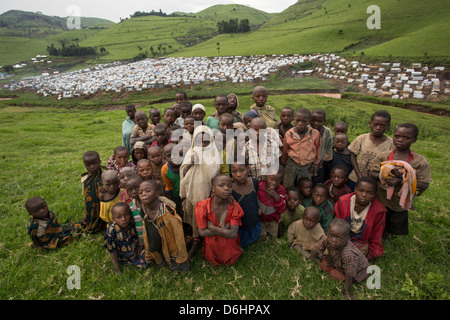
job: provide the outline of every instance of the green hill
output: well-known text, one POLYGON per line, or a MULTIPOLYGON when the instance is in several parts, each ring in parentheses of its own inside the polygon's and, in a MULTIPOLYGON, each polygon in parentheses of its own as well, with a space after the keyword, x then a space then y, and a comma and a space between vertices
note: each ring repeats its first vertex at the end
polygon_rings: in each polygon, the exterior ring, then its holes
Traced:
POLYGON ((235 19, 248 19, 251 26, 260 26, 277 14, 268 13, 248 6, 237 4, 231 4, 227 5, 215 5, 207 8, 195 14, 195 16, 201 18, 210 19, 216 21, 235 19))
POLYGON ((446 0, 435 0, 432 4, 419 0, 379 0, 376 4, 381 8, 381 29, 368 29, 366 23, 371 14, 366 13, 367 7, 372 4, 365 0, 344 1, 340 0, 301 0, 266 22, 259 30, 249 33, 237 35, 220 35, 208 41, 178 52, 177 55, 193 56, 200 55, 217 55, 217 43, 220 43, 220 55, 281 54, 327 52, 345 53, 351 55, 360 55, 386 57, 393 56, 424 57, 425 53, 429 57, 449 57, 450 44, 447 40, 450 35, 450 2, 446 0))

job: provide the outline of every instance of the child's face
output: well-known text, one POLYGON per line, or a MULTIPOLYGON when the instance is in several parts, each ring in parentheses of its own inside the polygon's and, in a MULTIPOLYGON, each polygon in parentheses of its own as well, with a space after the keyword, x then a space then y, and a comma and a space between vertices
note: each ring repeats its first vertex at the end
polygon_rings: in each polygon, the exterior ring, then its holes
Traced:
POLYGON ((235 95, 232 95, 228 96, 228 108, 227 112, 231 113, 231 112, 235 110, 237 106, 237 97, 235 95))
POLYGON ((232 179, 229 177, 225 176, 221 176, 217 178, 216 178, 213 186, 212 189, 213 194, 217 197, 221 199, 227 199, 231 196, 232 190, 232 179))
POLYGON ((149 151, 148 156, 149 160, 154 164, 157 166, 159 166, 162 164, 163 160, 163 158, 162 151, 157 149, 153 149, 149 151))
POLYGON ((394 131, 393 142, 397 150, 409 150, 411 146, 417 139, 412 128, 399 127, 394 131))
POLYGON ((292 110, 287 109, 283 109, 281 112, 280 117, 281 123, 285 126, 287 126, 292 123, 293 119, 293 114, 292 110))
POLYGON ((346 135, 342 134, 339 134, 334 137, 333 144, 334 148, 339 152, 343 152, 347 147, 348 139, 346 135))
POLYGON ((375 137, 379 137, 383 136, 385 132, 389 127, 389 120, 386 118, 379 116, 375 116, 373 120, 371 121, 369 126, 371 130, 372 135, 375 137))
POLYGON ((181 105, 178 103, 176 103, 172 105, 171 108, 175 110, 176 118, 178 118, 181 114, 181 105))
POLYGON ((223 120, 219 121, 218 126, 220 128, 222 128, 226 130, 227 129, 233 129, 233 122, 227 119, 225 120, 223 120))
POLYGON ((300 192, 305 198, 309 198, 311 196, 313 188, 313 184, 312 181, 308 181, 310 180, 301 182, 298 188, 300 192))
POLYGON ((121 170, 121 172, 119 174, 119 178, 120 184, 121 186, 125 186, 128 179, 130 177, 134 174, 133 171, 129 170, 121 170))
POLYGON ((319 206, 324 203, 327 198, 327 190, 323 188, 314 188, 312 194, 313 201, 316 206, 319 206))
POLYGON ((306 207, 304 213, 302 217, 302 220, 304 227, 308 230, 312 229, 319 221, 320 218, 320 214, 317 208, 311 207, 306 207))
POLYGON ((148 205, 152 203, 156 200, 157 200, 160 194, 154 186, 153 184, 142 182, 139 187, 139 198, 141 202, 145 205, 148 205))
POLYGON ((159 146, 160 146, 166 143, 167 139, 166 131, 164 130, 157 130, 159 131, 155 131, 155 137, 157 141, 159 146))
POLYGON ((120 228, 124 229, 128 227, 131 219, 131 215, 129 210, 128 210, 124 207, 117 207, 113 209, 112 216, 113 220, 120 228))
POLYGON ((192 113, 192 114, 195 118, 196 121, 203 121, 204 118, 206 114, 202 109, 198 108, 196 108, 192 113))
POLYGON ((228 101, 226 97, 216 97, 214 104, 215 109, 216 108, 218 115, 220 115, 226 112, 228 108, 228 101))
POLYGON ((166 125, 172 125, 175 121, 177 117, 175 112, 171 110, 167 110, 165 114, 164 115, 164 121, 166 125))
POLYGON ((232 177, 237 184, 244 184, 247 182, 248 174, 248 169, 246 165, 244 164, 232 164, 230 168, 231 173, 232 177))
POLYGON ((372 200, 376 197, 376 193, 375 186, 367 182, 359 182, 355 188, 356 203, 362 207, 365 207, 370 204, 372 200))
POLYGON ((193 134, 195 128, 194 125, 195 120, 191 118, 189 118, 184 120, 184 128, 191 134, 193 134))
POLYGON ((115 194, 119 190, 119 186, 120 180, 117 178, 113 179, 105 179, 102 181, 102 185, 106 192, 110 194, 115 194))
POLYGON ((283 177, 283 175, 281 174, 274 174, 276 175, 271 175, 267 176, 267 188, 270 188, 275 189, 281 184, 283 177))
POLYGON ((266 90, 260 89, 253 92, 252 98, 255 103, 257 107, 262 107, 266 104, 268 97, 266 90))
POLYGON ((127 163, 129 159, 129 155, 127 151, 125 150, 120 150, 113 155, 113 158, 120 167, 124 167, 127 163))
POLYGON ((33 207, 29 208, 29 211, 30 215, 37 219, 44 219, 48 218, 49 214, 49 211, 48 206, 46 202, 42 200, 40 200, 33 205, 33 207))
POLYGON ((290 211, 294 211, 298 206, 300 204, 300 200, 298 192, 294 191, 289 191, 288 196, 288 198, 286 202, 287 207, 290 211))
POLYGON ((97 157, 84 157, 83 160, 84 165, 87 171, 91 174, 95 174, 99 172, 101 163, 100 159, 97 157))
POLYGON ((327 240, 328 240, 328 244, 331 248, 335 250, 340 248, 344 246, 346 243, 348 239, 348 235, 345 234, 345 232, 342 227, 341 227, 337 225, 330 225, 328 229, 327 240))
POLYGON ((144 128, 146 127, 148 122, 148 118, 146 114, 140 113, 139 112, 137 116, 135 116, 135 121, 138 126, 142 128, 144 128))
POLYGON ((330 174, 330 178, 332 183, 335 188, 339 189, 343 188, 346 183, 347 183, 348 177, 345 171, 337 168, 337 169, 332 170, 330 174))
POLYGON ((152 124, 156 125, 156 124, 160 123, 161 117, 160 111, 156 109, 150 111, 149 115, 152 122, 152 124))
POLYGON ((140 148, 137 148, 133 150, 134 158, 135 156, 136 161, 138 161, 145 158, 145 153, 144 149, 140 148))
POLYGON ((153 170, 151 164, 147 162, 142 163, 138 164, 137 170, 137 174, 142 177, 143 180, 149 180, 152 178, 153 170))
POLYGON ((133 107, 134 108, 126 108, 126 111, 127 115, 130 119, 134 119, 136 111, 137 110, 133 107))
POLYGON ((325 120, 322 114, 318 113, 312 113, 311 115, 310 126, 317 130, 321 130, 325 121, 325 120))
POLYGON ((182 102, 186 101, 186 100, 183 94, 181 93, 177 93, 175 97, 176 103, 180 104, 182 102))
POLYGON ((130 180, 125 184, 126 190, 129 196, 134 199, 139 199, 139 191, 140 181, 138 180, 130 180))
POLYGON ((243 118, 244 122, 244 123, 247 128, 250 128, 250 124, 251 122, 254 118, 250 116, 247 116, 243 118))
POLYGON ((309 116, 305 114, 298 113, 294 115, 294 120, 293 120, 296 133, 298 134, 302 134, 305 133, 310 122, 309 116))

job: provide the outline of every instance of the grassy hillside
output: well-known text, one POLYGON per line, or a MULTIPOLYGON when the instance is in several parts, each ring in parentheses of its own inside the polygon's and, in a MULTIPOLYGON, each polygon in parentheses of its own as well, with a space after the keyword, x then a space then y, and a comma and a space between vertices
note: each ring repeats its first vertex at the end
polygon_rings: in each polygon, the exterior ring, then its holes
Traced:
POLYGON ((394 56, 424 57, 425 52, 428 57, 448 56, 450 51, 450 42, 441 40, 447 39, 450 35, 450 28, 447 22, 450 18, 450 3, 445 0, 435 0, 432 6, 425 2, 418 0, 381 0, 376 3, 381 8, 381 29, 367 29, 366 22, 371 14, 366 13, 367 7, 371 4, 364 0, 345 2, 338 0, 317 0, 313 1, 301 0, 271 19, 260 30, 240 35, 221 35, 194 47, 188 48, 176 54, 190 56, 201 55, 217 55, 217 42, 220 42, 220 51, 222 55, 276 54, 301 53, 305 54, 317 52, 341 52, 353 55, 368 55, 384 57, 394 56))
POLYGON ((195 14, 194 16, 217 21, 235 19, 248 19, 251 25, 262 25, 272 17, 276 15, 269 13, 256 9, 243 5, 237 4, 232 4, 228 5, 215 5, 207 8, 195 14))

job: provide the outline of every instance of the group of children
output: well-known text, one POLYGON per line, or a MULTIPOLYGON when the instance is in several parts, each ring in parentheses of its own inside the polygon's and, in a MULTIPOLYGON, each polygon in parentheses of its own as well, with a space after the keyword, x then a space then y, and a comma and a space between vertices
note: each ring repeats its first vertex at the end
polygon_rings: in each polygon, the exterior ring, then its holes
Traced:
POLYGON ((235 94, 216 96, 214 104, 216 111, 205 120, 206 113, 203 104, 190 104, 184 91, 177 93, 175 103, 161 114, 159 109, 152 108, 148 115, 130 105, 126 107, 127 117, 122 126, 122 145, 115 148, 105 167, 101 166, 100 156, 95 150, 83 153, 83 162, 87 171, 82 177, 85 211, 82 221, 76 224, 61 225, 41 197, 27 200, 26 208, 30 214, 29 234, 36 245, 43 248, 54 248, 68 243, 80 231, 91 233, 104 232, 104 246, 110 254, 115 271, 120 272, 119 264, 130 264, 143 269, 154 263, 159 266, 167 265, 171 271, 188 272, 195 250, 202 246, 202 256, 213 265, 231 265, 240 257, 245 247, 267 236, 286 237, 289 245, 307 259, 318 259, 321 268, 334 278, 345 281, 345 294, 351 298, 350 283, 364 281, 369 262, 383 254, 382 240, 389 234, 408 234, 408 210, 413 207, 413 199, 424 191, 431 181, 431 169, 425 158, 409 149, 419 136, 417 126, 407 123, 398 125, 392 138, 385 135, 391 120, 389 113, 382 111, 375 112, 370 119, 370 132, 357 137, 351 144, 348 140, 346 122, 337 122, 332 130, 325 126, 326 114, 323 109, 283 108, 278 122, 274 108, 266 104, 268 96, 265 87, 257 86, 253 92, 254 103, 245 114, 238 112, 239 100, 235 94), (241 151, 232 140, 236 154, 232 157, 222 146, 231 142, 216 134, 236 130, 243 132, 252 129, 257 140, 246 141, 241 151), (242 154, 244 161, 237 161, 237 154, 242 154), (275 158, 278 165, 265 160, 275 158))

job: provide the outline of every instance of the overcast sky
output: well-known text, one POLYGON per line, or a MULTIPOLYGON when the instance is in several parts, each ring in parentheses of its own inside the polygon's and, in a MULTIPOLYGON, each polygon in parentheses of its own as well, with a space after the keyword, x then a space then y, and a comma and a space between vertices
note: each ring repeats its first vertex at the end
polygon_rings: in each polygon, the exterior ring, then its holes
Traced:
POLYGON ((74 15, 72 11, 69 10, 70 6, 77 6, 81 12, 81 16, 102 18, 117 22, 122 18, 128 17, 136 11, 142 11, 161 10, 166 13, 171 13, 177 11, 195 13, 213 5, 220 4, 242 4, 271 13, 280 12, 297 2, 297 0, 197 0, 115 0, 42 0, 38 1, 24 0, 1 0, 0 5, 0 14, 13 9, 33 12, 40 11, 44 14, 64 17, 74 15))

